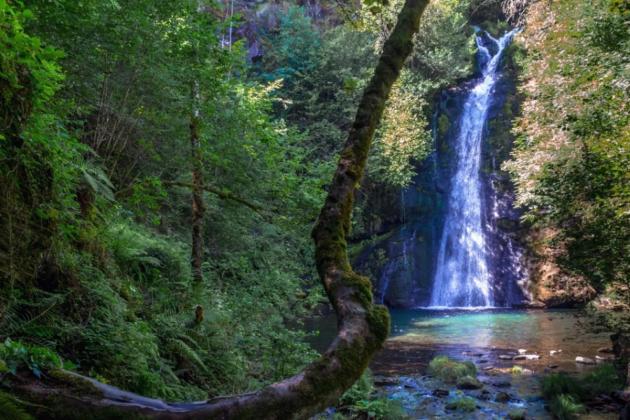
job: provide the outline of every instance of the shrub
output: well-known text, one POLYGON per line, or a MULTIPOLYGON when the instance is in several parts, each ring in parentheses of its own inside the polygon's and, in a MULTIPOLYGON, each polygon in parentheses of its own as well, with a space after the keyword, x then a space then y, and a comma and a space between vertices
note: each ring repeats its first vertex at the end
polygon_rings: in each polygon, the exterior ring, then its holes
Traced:
POLYGON ((63 365, 60 356, 50 349, 45 347, 33 346, 29 346, 17 341, 13 341, 8 337, 0 347, 0 374, 2 371, 16 374, 17 370, 26 368, 30 370, 35 376, 39 377, 44 369, 61 368, 63 365))

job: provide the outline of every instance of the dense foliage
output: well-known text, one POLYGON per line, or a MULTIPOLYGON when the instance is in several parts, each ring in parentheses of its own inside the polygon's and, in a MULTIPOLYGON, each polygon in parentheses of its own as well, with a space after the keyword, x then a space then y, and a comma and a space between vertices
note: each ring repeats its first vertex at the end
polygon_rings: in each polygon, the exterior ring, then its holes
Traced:
MULTIPOLYGON (((296 6, 273 8, 274 22, 256 29, 265 49, 261 60, 249 62, 246 38, 227 44, 225 34, 240 23, 227 18, 220 6, 185 0, 157 4, 149 1, 11 2, 2 1, 2 119, 0 233, 4 239, 0 255, 2 283, 0 328, 2 336, 48 349, 84 373, 139 393, 173 399, 196 398, 251 389, 293 373, 314 355, 299 327, 302 320, 322 298, 314 279, 309 231, 320 206, 339 150, 380 48, 401 3, 353 14, 344 25, 339 18, 325 21, 296 6), (197 167, 203 180, 203 284, 194 282, 190 262, 191 189, 197 167), (193 119, 198 122, 198 143, 191 143, 193 119), (384 27, 373 19, 390 20, 384 27)), ((431 7, 413 59, 393 95, 376 143, 356 231, 370 233, 370 220, 387 217, 379 207, 371 208, 369 197, 407 185, 414 173, 414 165, 431 151, 428 122, 431 97, 441 88, 472 72, 471 29, 464 25, 467 2, 451 0, 431 7), (445 41, 462 47, 458 51, 445 46, 445 41)))
POLYGON ((630 54, 630 35, 627 28, 630 10, 622 2, 603 0, 599 1, 558 2, 552 5, 535 4, 529 9, 527 26, 521 40, 525 53, 520 60, 523 67, 521 90, 524 96, 522 115, 516 126, 517 148, 512 161, 505 166, 513 173, 518 189, 518 202, 527 208, 526 218, 534 224, 534 229, 546 229, 545 241, 558 250, 560 264, 571 273, 585 277, 600 290, 613 283, 627 283, 630 278, 630 188, 630 164, 628 150, 630 146, 628 80, 628 58, 630 54))

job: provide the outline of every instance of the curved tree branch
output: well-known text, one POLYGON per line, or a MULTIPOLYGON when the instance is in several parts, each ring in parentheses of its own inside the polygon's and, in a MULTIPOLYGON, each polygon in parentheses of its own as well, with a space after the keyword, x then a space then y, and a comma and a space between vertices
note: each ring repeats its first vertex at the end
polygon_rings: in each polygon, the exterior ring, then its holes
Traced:
POLYGON ((338 334, 326 352, 316 361, 294 376, 253 393, 215 399, 198 403, 170 404, 129 393, 85 377, 63 371, 51 372, 54 377, 47 381, 14 383, 14 389, 27 394, 36 401, 51 401, 80 416, 79 412, 92 413, 97 407, 111 411, 113 418, 123 412, 128 417, 131 413, 155 418, 220 419, 275 419, 306 418, 334 404, 338 399, 360 376, 377 350, 381 347, 389 332, 389 316, 385 307, 373 305, 370 280, 352 271, 347 254, 346 237, 349 231, 355 191, 363 175, 373 135, 381 116, 391 88, 412 49, 412 39, 418 28, 420 18, 429 0, 406 0, 395 28, 387 40, 371 81, 365 90, 339 161, 327 198, 312 233, 316 248, 316 265, 325 290, 338 316, 338 334))

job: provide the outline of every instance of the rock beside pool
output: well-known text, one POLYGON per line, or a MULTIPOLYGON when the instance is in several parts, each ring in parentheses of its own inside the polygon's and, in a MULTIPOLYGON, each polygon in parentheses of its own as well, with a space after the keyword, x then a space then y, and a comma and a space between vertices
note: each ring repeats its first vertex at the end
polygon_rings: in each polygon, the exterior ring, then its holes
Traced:
POLYGON ((439 398, 447 397, 449 395, 449 391, 444 389, 439 389, 439 388, 432 391, 432 395, 439 398))
POLYGON ((458 389, 467 390, 480 389, 484 386, 483 385, 479 380, 471 376, 467 376, 460 377, 457 381, 457 387, 458 389))
POLYGON ((575 362, 581 364, 585 364, 589 365, 596 364, 595 360, 594 360, 590 358, 581 356, 577 356, 575 359, 575 362))
POLYGON ((513 360, 536 360, 540 359, 540 355, 534 354, 520 354, 513 357, 513 360))
POLYGON ((399 381, 398 378, 394 377, 379 376, 375 376, 374 379, 374 384, 377 386, 393 386, 398 385, 399 381))
POLYGON ((513 410, 508 413, 508 419, 513 420, 525 420, 526 418, 526 414, 524 410, 520 409, 515 409, 517 410, 513 410))
POLYGON ((492 383, 492 386, 499 388, 507 388, 511 387, 511 383, 507 381, 499 381, 501 382, 496 382, 492 383))
POLYGON ((483 401, 487 401, 490 400, 491 396, 491 393, 487 390, 482 390, 477 396, 478 399, 483 401))
POLYGON ((509 394, 505 392, 498 392, 495 397, 495 401, 501 403, 505 403, 509 402, 511 398, 509 394))

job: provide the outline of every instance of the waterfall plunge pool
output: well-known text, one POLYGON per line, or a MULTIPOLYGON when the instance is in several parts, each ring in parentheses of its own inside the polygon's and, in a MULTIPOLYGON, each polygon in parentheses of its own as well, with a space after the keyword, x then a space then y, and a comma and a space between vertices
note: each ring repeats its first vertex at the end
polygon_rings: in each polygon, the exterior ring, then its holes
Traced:
MULTIPOLYGON (((610 333, 593 331, 586 326, 587 320, 579 310, 569 309, 492 309, 472 310, 390 309, 391 319, 391 332, 384 349, 377 355, 372 365, 373 370, 378 373, 401 374, 424 374, 429 361, 437 354, 460 358, 468 353, 485 355, 488 363, 494 363, 499 366, 512 366, 514 362, 501 359, 497 356, 518 353, 518 349, 525 349, 528 353, 541 355, 539 360, 518 361, 532 369, 545 370, 550 364, 560 371, 577 372, 584 370, 586 366, 575 363, 575 357, 580 356, 595 359, 599 349, 611 346, 610 333), (551 351, 556 352, 552 357, 551 351)), ((307 330, 320 332, 310 342, 318 351, 324 351, 336 334, 336 318, 334 313, 307 321, 307 330)))
MULTIPOLYGON (((594 359, 608 356, 598 350, 611 346, 610 333, 594 332, 586 326, 587 320, 579 310, 567 309, 529 310, 517 309, 447 310, 407 309, 390 309, 392 322, 390 337, 370 365, 380 394, 392 399, 400 401, 411 418, 426 419, 438 418, 485 419, 506 418, 513 410, 524 410, 529 418, 543 419, 552 418, 541 395, 541 376, 556 372, 578 374, 590 370, 594 366, 575 363, 578 356, 594 359), (460 391, 445 385, 427 374, 428 363, 439 354, 461 361, 472 361, 477 368, 479 380, 484 384, 483 390, 460 391), (473 398, 479 408, 473 412, 450 411, 446 407, 447 402, 463 395, 473 398), (512 360, 520 351, 541 356, 536 360, 512 360), (435 397, 435 389, 444 389, 450 393, 447 397, 435 397), (509 400, 498 402, 498 395, 506 394, 509 400)), ((312 343, 320 351, 324 351, 336 333, 336 317, 332 314, 309 322, 307 327, 321 332, 312 343)), ((612 413, 594 413, 590 418, 600 419, 617 418, 612 413)))

